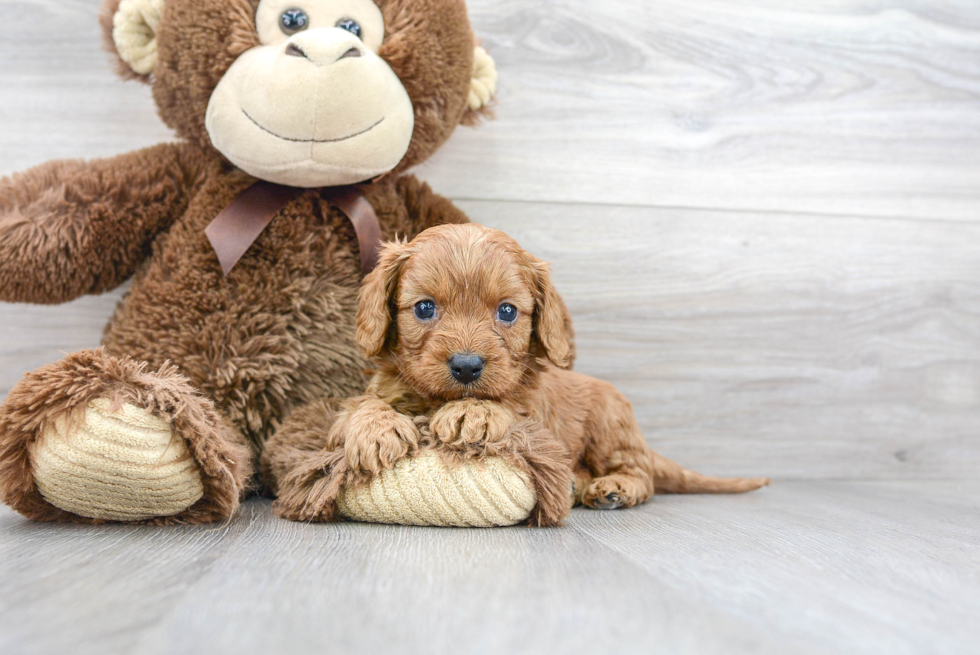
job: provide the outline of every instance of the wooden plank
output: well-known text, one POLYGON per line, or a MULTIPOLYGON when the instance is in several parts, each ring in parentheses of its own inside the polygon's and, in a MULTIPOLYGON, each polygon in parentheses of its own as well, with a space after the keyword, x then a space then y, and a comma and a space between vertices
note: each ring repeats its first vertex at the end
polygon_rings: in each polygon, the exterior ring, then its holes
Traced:
POLYGON ((129 526, 95 526, 31 522, 0 505, 0 632, 0 653, 132 653, 141 633, 157 622, 185 597, 188 588, 228 550, 235 548, 252 527, 247 511, 227 526, 176 527, 160 529, 129 526))
POLYGON ((97 18, 101 0, 20 0, 4 4, 5 19, 0 24, 0 135, 0 176, 54 159, 107 157, 173 139, 173 134, 157 116, 149 86, 135 82, 124 82, 116 76, 109 55, 101 49, 101 33, 97 18))
MULTIPOLYGON (((418 173, 450 197, 722 208, 977 220, 980 207, 980 6, 970 0, 936 3, 925 0, 843 0, 792 4, 755 0, 735 4, 721 0, 612 0, 597 4, 566 0, 530 4, 517 0, 469 0, 474 27, 497 60, 502 80, 496 119, 477 130, 463 129, 418 173)), ((54 158, 107 156, 171 138, 156 116, 147 87, 116 80, 100 47, 95 17, 100 0, 23 0, 6 6, 9 15, 0 28, 0 175, 54 158)))
POLYGON ((695 468, 725 474, 836 478, 899 477, 974 477, 980 465, 980 298, 979 225, 967 224, 641 208, 525 203, 461 202, 471 219, 506 230, 531 252, 554 263, 556 283, 574 316, 580 357, 576 369, 614 382, 631 400, 647 436, 662 453, 695 468))
POLYGON ((976 539, 980 537, 979 486, 974 482, 787 482, 751 495, 728 497, 664 497, 635 510, 608 512, 576 510, 565 528, 552 530, 504 529, 480 530, 388 527, 364 524, 306 525, 271 518, 268 501, 255 500, 227 527, 166 528, 98 527, 33 524, 0 508, 0 575, 6 592, 0 600, 0 648, 3 652, 160 653, 468 652, 781 653, 971 653, 980 634, 972 618, 980 608, 976 539))
POLYGON ((68 353, 98 346, 101 340, 102 332, 118 301, 124 293, 127 286, 104 296, 87 297, 59 306, 46 306, 0 303, 0 397, 4 397, 23 374, 42 365, 56 361, 68 353))
POLYGON ((468 2, 477 33, 497 60, 501 78, 497 120, 477 130, 462 130, 420 173, 453 198, 512 199, 939 218, 976 221, 980 213, 980 5, 970 0, 937 3, 923 0, 805 2, 688 0, 529 3, 516 0, 468 2))
MULTIPOLYGON (((656 508, 646 507, 638 513, 609 512, 577 522, 574 526, 630 560, 665 588, 707 607, 717 608, 756 639, 749 652, 893 653, 974 653, 980 629, 975 619, 980 609, 980 581, 975 574, 980 563, 977 545, 980 534, 980 486, 975 482, 915 482, 909 483, 785 483, 739 499, 702 496, 658 498, 656 508)), ((703 652, 696 643, 689 652, 703 652)))

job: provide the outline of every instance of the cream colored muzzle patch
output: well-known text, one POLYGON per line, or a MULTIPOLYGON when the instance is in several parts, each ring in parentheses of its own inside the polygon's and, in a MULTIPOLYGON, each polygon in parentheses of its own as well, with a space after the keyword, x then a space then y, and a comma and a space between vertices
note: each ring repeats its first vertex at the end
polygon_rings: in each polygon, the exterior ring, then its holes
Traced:
POLYGON ((409 148, 414 128, 414 108, 400 80, 384 60, 346 30, 330 27, 304 30, 279 43, 254 47, 239 57, 220 80, 209 101, 205 124, 213 145, 235 165, 257 178, 289 186, 309 188, 346 185, 364 181, 395 169, 409 148), (357 56, 344 56, 351 50, 357 50, 357 56))
POLYGON ((118 412, 111 412, 108 399, 96 399, 88 405, 83 416, 72 422, 62 419, 48 426, 31 450, 35 481, 42 496, 54 506, 80 516, 105 520, 132 521, 175 515, 191 506, 204 495, 200 472, 183 439, 174 433, 170 424, 127 402, 118 412))
POLYGON ((527 520, 536 503, 536 495, 526 474, 498 457, 488 457, 477 463, 467 463, 457 466, 447 465, 437 453, 422 453, 417 456, 403 459, 365 484, 344 489, 338 499, 337 508, 340 516, 354 520, 379 523, 430 526, 483 527, 510 526, 527 520))
POLYGON ((156 33, 165 0, 123 0, 113 16, 113 40, 120 58, 124 61, 139 75, 149 75, 154 69, 157 57, 156 33))

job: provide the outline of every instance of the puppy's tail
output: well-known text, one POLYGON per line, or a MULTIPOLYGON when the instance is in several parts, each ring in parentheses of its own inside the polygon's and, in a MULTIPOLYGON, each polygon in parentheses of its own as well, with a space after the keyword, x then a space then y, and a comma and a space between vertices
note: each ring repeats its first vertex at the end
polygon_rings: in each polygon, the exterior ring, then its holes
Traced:
POLYGON ((654 460, 655 486, 655 493, 742 493, 758 489, 771 483, 769 478, 721 478, 704 475, 684 468, 672 461, 656 453, 654 460))

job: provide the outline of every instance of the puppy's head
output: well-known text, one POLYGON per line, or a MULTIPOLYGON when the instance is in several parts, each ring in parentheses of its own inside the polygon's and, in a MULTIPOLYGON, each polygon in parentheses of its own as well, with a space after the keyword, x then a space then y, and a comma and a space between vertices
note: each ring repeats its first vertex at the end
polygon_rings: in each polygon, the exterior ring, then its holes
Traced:
POLYGON ((571 322, 567 309, 552 285, 546 264, 527 253, 507 234, 475 224, 443 225, 428 229, 410 243, 388 243, 383 248, 377 268, 364 280, 357 318, 357 341, 369 357, 379 356, 397 369, 402 380, 424 397, 450 400, 465 397, 497 399, 513 394, 537 369, 537 359, 545 357, 558 367, 568 367, 572 361, 571 322))

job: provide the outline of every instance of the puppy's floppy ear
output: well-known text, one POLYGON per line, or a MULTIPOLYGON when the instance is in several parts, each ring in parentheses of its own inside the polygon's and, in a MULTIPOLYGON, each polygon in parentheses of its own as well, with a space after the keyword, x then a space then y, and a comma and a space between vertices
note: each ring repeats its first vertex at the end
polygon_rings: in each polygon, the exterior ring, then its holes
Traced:
POLYGON ((360 300, 356 318, 356 341, 367 357, 373 357, 382 352, 386 345, 392 322, 392 312, 391 305, 403 264, 409 257, 407 242, 388 242, 383 245, 376 268, 365 277, 360 292, 360 300))
POLYGON ((552 284, 548 264, 532 257, 531 267, 534 272, 536 287, 535 292, 536 304, 533 327, 535 337, 540 343, 549 360, 555 365, 561 368, 570 368, 575 356, 571 316, 564 302, 552 284))

